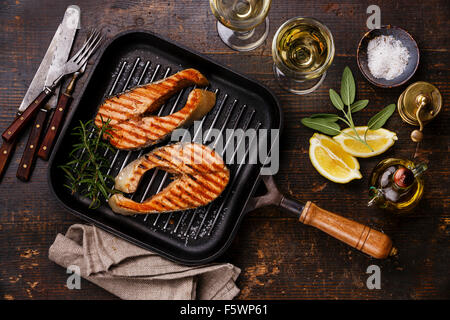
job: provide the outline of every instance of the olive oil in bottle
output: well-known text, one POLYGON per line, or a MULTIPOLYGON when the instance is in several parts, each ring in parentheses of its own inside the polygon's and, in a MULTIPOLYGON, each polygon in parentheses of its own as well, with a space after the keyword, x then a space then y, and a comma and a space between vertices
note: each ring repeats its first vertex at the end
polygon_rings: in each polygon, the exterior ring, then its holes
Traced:
POLYGON ((374 169, 371 175, 369 183, 370 183, 369 194, 371 198, 368 204, 370 206, 375 205, 395 213, 405 213, 414 209, 417 205, 422 197, 424 189, 424 183, 422 177, 423 172, 427 169, 427 164, 421 163, 416 165, 412 161, 400 159, 389 158, 381 161, 374 169))
POLYGON ((301 72, 313 72, 322 66, 327 59, 328 53, 328 47, 329 39, 326 39, 327 35, 320 30, 317 26, 301 22, 297 24, 288 26, 285 30, 280 31, 280 35, 278 38, 277 47, 278 53, 286 67, 294 71, 301 72))

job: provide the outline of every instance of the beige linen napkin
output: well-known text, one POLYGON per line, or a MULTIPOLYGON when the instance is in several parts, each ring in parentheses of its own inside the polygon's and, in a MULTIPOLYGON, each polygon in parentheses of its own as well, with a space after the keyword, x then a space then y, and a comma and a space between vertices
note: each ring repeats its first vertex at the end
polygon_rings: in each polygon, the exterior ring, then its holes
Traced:
POLYGON ((49 259, 66 268, 71 265, 79 266, 82 277, 94 283, 122 299, 162 300, 175 299, 198 299, 202 300, 217 299, 233 299, 239 292, 235 282, 241 270, 231 264, 212 264, 194 267, 182 266, 167 260, 156 254, 136 246, 93 226, 78 224, 70 226, 65 236, 59 233, 49 250, 49 259))

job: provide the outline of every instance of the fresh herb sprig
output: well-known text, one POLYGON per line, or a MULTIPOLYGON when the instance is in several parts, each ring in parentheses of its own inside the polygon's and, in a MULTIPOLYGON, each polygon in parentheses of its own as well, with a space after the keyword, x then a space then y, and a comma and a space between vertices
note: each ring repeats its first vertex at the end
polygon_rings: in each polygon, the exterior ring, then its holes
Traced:
POLYGON ((102 138, 106 136, 111 136, 111 132, 112 128, 109 124, 109 120, 105 122, 102 118, 102 127, 100 128, 94 125, 93 120, 85 122, 80 121, 80 125, 72 129, 71 135, 77 137, 77 142, 73 144, 72 149, 69 155, 69 161, 65 164, 58 167, 64 171, 67 182, 64 186, 70 190, 72 194, 77 193, 91 200, 89 208, 94 209, 98 208, 101 204, 100 195, 108 199, 108 194, 117 193, 117 191, 107 187, 115 180, 112 176, 101 173, 110 166, 110 162, 103 155, 107 149, 113 150, 110 144, 102 138), (91 127, 94 129, 93 133, 89 132, 91 127))
POLYGON ((301 119, 303 125, 331 136, 337 135, 341 133, 364 144, 373 152, 372 148, 367 142, 366 138, 368 130, 376 130, 382 127, 394 112, 396 107, 396 104, 390 104, 370 119, 367 125, 367 129, 362 138, 357 132, 353 119, 352 114, 362 110, 368 105, 369 100, 361 100, 355 101, 356 89, 355 80, 349 67, 345 67, 341 81, 340 95, 333 89, 329 90, 330 99, 334 107, 344 114, 344 118, 334 114, 322 113, 312 115, 309 117, 301 119), (340 125, 336 122, 339 120, 343 122, 352 129, 355 135, 350 135, 340 130, 340 125))

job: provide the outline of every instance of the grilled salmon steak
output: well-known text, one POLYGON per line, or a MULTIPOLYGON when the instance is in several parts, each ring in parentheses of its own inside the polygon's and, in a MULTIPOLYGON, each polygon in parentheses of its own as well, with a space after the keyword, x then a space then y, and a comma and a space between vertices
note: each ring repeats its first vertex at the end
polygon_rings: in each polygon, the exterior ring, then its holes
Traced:
POLYGON ((130 90, 109 98, 105 100, 98 110, 95 120, 96 126, 101 127, 103 121, 110 119, 110 124, 113 125, 119 122, 143 115, 152 113, 165 103, 170 97, 180 90, 191 85, 204 86, 208 85, 208 80, 198 71, 194 69, 185 69, 167 78, 151 83, 136 87, 130 90))
POLYGON ((225 188, 229 180, 229 171, 221 157, 209 147, 195 143, 178 143, 158 148, 128 164, 118 175, 115 180, 115 188, 126 193, 131 193, 135 192, 145 172, 154 168, 158 168, 175 175, 175 179, 160 192, 140 203, 127 198, 121 194, 116 194, 109 198, 108 203, 114 212, 127 215, 170 212, 175 211, 191 209, 206 205, 218 197, 225 188))
POLYGON ((189 95, 185 106, 177 112, 163 117, 155 116, 138 117, 119 122, 111 125, 110 135, 106 137, 114 147, 124 150, 131 150, 143 148, 157 143, 162 140, 176 129, 185 126, 189 126, 194 120, 202 118, 215 105, 216 97, 215 93, 209 91, 198 89, 193 89, 189 95))

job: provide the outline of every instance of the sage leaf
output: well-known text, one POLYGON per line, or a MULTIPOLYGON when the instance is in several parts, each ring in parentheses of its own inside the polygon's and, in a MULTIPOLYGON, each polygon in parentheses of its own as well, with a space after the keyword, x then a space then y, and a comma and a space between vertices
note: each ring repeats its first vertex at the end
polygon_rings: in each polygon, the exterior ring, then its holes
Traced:
POLYGON ((302 124, 312 129, 316 130, 325 134, 334 136, 340 133, 340 125, 335 122, 327 121, 323 119, 317 118, 304 118, 302 119, 301 120, 302 124))
POLYGON ((355 82, 351 71, 349 67, 345 67, 343 73, 341 81, 341 89, 340 91, 341 97, 345 105, 349 106, 354 102, 355 98, 356 91, 355 82))
POLYGON ((391 116, 394 112, 396 108, 396 104, 390 104, 372 117, 369 121, 367 127, 368 125, 368 130, 376 130, 382 127, 391 116))
POLYGON ((335 90, 331 89, 329 90, 329 94, 332 104, 339 110, 343 110, 344 108, 344 104, 341 98, 338 93, 335 90))
POLYGON ((351 112, 354 113, 360 111, 366 107, 368 105, 369 101, 370 100, 359 100, 355 102, 351 105, 351 112))
POLYGON ((326 120, 332 122, 337 122, 335 121, 339 120, 339 116, 334 114, 322 113, 317 113, 319 114, 314 114, 309 117, 312 119, 321 119, 326 120))

